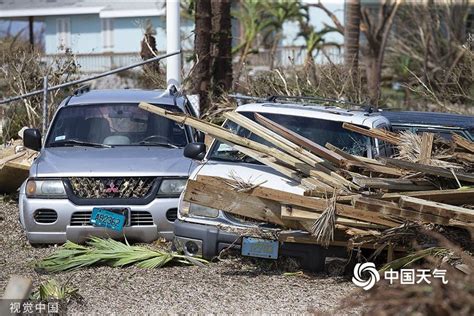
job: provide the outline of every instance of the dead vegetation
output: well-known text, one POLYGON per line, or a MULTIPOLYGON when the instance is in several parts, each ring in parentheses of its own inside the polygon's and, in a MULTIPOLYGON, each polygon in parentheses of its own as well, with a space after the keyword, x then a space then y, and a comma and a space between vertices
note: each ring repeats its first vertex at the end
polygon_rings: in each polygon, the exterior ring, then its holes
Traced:
MULTIPOLYGON (((45 62, 40 51, 32 50, 28 43, 25 42, 18 37, 9 37, 0 39, 0 86, 3 86, 2 93, 3 97, 17 96, 23 94, 33 91, 43 89, 43 77, 48 76, 48 86, 57 85, 77 78, 77 75, 79 66, 76 62, 72 53, 67 49, 65 54, 49 63, 45 62)), ((31 97, 9 103, 5 111, 5 115, 8 119, 3 129, 3 140, 9 140, 15 138, 19 130, 24 126, 40 128, 42 123, 42 113, 43 95, 37 95, 31 97)), ((58 90, 48 93, 48 118, 51 118, 60 102, 67 94, 68 90, 58 90)))
POLYGON ((424 315, 434 314, 441 315, 471 315, 474 311, 474 287, 474 274, 470 270, 474 265, 473 257, 464 253, 457 247, 438 234, 433 236, 443 247, 441 252, 437 251, 427 252, 425 249, 422 262, 417 262, 415 267, 427 269, 446 269, 446 283, 439 279, 432 279, 430 284, 423 283, 406 285, 398 282, 390 284, 386 281, 380 282, 372 289, 363 293, 358 290, 352 293, 346 300, 342 301, 340 312, 348 308, 361 307, 366 315, 382 314, 387 315, 411 315, 415 314, 424 315), (464 263, 462 266, 449 264, 453 257, 464 263))

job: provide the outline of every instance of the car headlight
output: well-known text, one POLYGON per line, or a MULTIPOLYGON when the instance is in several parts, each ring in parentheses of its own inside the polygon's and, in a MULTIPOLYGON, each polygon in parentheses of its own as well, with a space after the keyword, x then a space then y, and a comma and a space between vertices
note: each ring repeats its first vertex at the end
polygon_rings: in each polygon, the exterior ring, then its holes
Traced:
POLYGON ((187 179, 164 179, 161 184, 158 193, 160 195, 175 195, 179 196, 184 189, 186 184, 187 179))
POLYGON ((62 180, 41 180, 29 179, 26 185, 26 193, 27 197, 32 197, 32 198, 36 197, 53 198, 63 198, 67 197, 63 182, 62 180))
POLYGON ((219 213, 219 210, 213 208, 207 207, 181 200, 178 207, 179 211, 179 214, 184 217, 199 217, 214 218, 218 217, 219 213))

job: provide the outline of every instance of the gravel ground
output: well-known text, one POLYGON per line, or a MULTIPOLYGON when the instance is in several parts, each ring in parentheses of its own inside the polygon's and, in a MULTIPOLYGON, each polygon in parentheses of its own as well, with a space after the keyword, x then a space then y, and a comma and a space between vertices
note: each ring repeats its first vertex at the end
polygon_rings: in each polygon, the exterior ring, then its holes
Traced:
MULTIPOLYGON (((335 313, 335 309, 355 288, 349 280, 321 275, 286 276, 280 271, 263 269, 261 265, 250 264, 239 258, 230 259, 217 263, 212 263, 205 267, 187 266, 174 266, 151 270, 145 270, 132 267, 124 268, 97 267, 53 275, 37 274, 33 268, 34 262, 54 251, 55 247, 41 248, 31 248, 18 222, 18 204, 0 202, 0 242, 2 246, 0 258, 0 295, 2 295, 10 276, 15 274, 27 276, 34 280, 34 288, 41 282, 53 278, 61 282, 69 281, 72 286, 77 287, 84 300, 69 302, 68 313, 122 314, 195 313, 230 313, 235 314, 292 313, 324 312, 335 313)), ((343 314, 356 314, 357 311, 345 310, 343 314)))

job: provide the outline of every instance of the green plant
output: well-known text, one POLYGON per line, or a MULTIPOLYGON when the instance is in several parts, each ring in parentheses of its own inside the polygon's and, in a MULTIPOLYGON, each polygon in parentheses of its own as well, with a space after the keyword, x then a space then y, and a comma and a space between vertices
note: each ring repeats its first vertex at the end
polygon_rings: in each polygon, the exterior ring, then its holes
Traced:
POLYGON ((70 270, 75 270, 84 267, 95 265, 106 265, 114 267, 121 267, 135 264, 140 268, 157 268, 162 267, 172 262, 187 264, 200 264, 207 263, 205 259, 191 257, 161 250, 150 249, 142 246, 134 246, 110 239, 103 239, 96 237, 91 237, 86 246, 79 245, 72 242, 68 241, 54 253, 36 264, 36 268, 48 272, 58 272, 70 270))
POLYGON ((52 279, 47 281, 40 284, 39 289, 31 294, 31 299, 44 301, 55 300, 68 300, 72 298, 82 298, 77 291, 80 289, 69 286, 69 280, 63 284, 58 283, 56 280, 52 279))

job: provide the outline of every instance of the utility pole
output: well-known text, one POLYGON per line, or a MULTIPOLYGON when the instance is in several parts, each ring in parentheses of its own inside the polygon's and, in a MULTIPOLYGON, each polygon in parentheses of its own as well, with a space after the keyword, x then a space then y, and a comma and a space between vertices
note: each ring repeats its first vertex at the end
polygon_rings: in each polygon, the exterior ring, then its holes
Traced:
MULTIPOLYGON (((180 31, 180 0, 166 0, 166 19, 167 53, 169 53, 181 50, 180 31)), ((178 89, 181 84, 181 55, 175 55, 167 58, 167 73, 166 71, 167 79, 167 85, 175 85, 178 89)))

